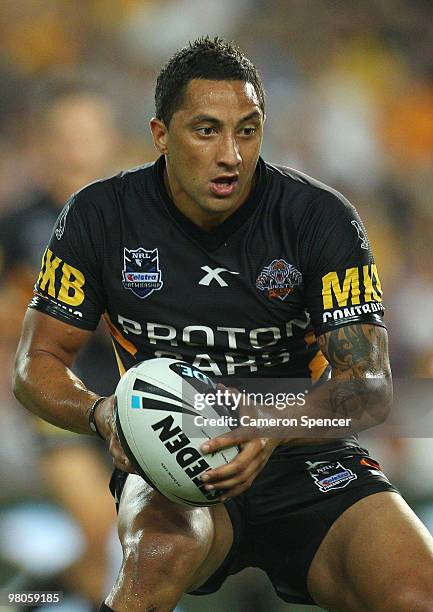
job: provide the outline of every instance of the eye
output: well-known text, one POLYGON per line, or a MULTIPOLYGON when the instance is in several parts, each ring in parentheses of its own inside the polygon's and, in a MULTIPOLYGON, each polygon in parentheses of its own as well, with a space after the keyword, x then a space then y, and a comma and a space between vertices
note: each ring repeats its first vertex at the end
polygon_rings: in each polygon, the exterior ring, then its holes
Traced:
POLYGON ((197 128, 197 132, 201 135, 204 136, 208 136, 213 135, 211 134, 215 132, 215 128, 211 127, 199 127, 201 128, 197 128))
POLYGON ((248 126, 250 127, 246 127, 242 128, 241 133, 242 131, 242 135, 247 136, 251 136, 256 132, 256 128, 252 126, 248 126))

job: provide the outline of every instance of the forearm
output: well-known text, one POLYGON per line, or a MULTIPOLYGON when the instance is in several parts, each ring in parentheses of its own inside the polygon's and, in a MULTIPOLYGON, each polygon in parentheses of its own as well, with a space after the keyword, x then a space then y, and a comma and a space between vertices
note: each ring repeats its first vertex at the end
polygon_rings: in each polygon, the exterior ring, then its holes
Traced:
POLYGON ((325 393, 328 393, 329 408, 334 414, 353 419, 353 424, 359 431, 383 422, 388 416, 392 403, 392 377, 388 354, 388 342, 386 330, 380 326, 368 325, 359 325, 343 327, 318 337, 319 346, 333 367, 334 378, 326 384, 325 393))
POLYGON ((306 404, 302 408, 290 409, 290 413, 296 416, 297 427, 291 429, 290 438, 301 436, 314 437, 340 437, 354 434, 378 425, 386 420, 389 414, 392 403, 392 375, 374 378, 366 378, 362 377, 347 379, 337 377, 324 383, 306 397, 306 404), (303 422, 299 417, 300 414, 304 416, 303 422))
MULTIPOLYGON (((232 431, 233 437, 237 442, 253 438, 268 438, 276 440, 277 444, 303 445, 323 443, 332 439, 345 438, 381 424, 388 417, 392 403, 392 379, 390 374, 372 379, 363 376, 348 379, 334 378, 321 384, 306 394, 297 393, 298 403, 277 407, 273 405, 268 406, 251 402, 244 403, 239 410, 239 428, 232 431)), ((295 395, 288 379, 287 397, 295 395)), ((272 390, 266 395, 273 395, 272 390)))
MULTIPOLYGON (((344 327, 328 332, 318 337, 318 344, 323 354, 332 366, 333 379, 317 385, 304 395, 304 400, 296 405, 291 405, 279 410, 274 407, 261 406, 251 409, 257 411, 262 423, 270 422, 269 434, 289 442, 297 444, 321 438, 344 437, 375 426, 383 422, 389 414, 392 403, 392 376, 388 358, 387 337, 386 330, 379 326, 365 324, 344 327)), ((265 435, 259 428, 256 435, 265 435)))
POLYGON ((370 325, 346 326, 318 337, 319 346, 333 368, 333 378, 318 387, 308 395, 303 413, 314 419, 333 419, 340 418, 348 423, 340 430, 335 427, 318 427, 314 432, 321 432, 328 437, 334 433, 337 436, 359 432, 382 423, 388 417, 392 403, 392 376, 388 358, 387 334, 385 328, 370 325))
POLYGON ((78 433, 91 433, 88 423, 88 412, 93 402, 98 396, 87 389, 81 380, 75 376, 68 366, 56 356, 44 350, 33 350, 17 358, 14 371, 14 394, 23 406, 38 416, 59 427, 78 433))

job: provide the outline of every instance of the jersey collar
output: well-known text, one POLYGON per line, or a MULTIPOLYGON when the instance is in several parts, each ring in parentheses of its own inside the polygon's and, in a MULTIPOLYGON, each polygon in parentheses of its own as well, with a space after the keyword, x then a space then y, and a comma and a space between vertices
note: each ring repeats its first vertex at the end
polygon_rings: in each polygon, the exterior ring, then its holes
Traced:
POLYGON ((266 165, 262 158, 259 158, 256 170, 256 183, 250 195, 243 205, 239 208, 223 222, 209 231, 205 231, 196 225, 178 209, 168 194, 164 181, 165 157, 161 155, 154 165, 154 176, 157 187, 168 213, 185 234, 207 250, 215 250, 222 244, 253 215, 254 211, 258 208, 262 200, 263 193, 266 185, 266 165))

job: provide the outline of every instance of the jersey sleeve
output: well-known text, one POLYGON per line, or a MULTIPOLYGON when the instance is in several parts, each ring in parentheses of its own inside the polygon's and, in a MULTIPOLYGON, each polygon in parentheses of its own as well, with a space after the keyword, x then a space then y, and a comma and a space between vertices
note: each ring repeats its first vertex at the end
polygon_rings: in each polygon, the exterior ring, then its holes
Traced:
POLYGON ((29 306, 40 311, 77 327, 88 330, 94 330, 97 326, 101 315, 105 309, 104 291, 102 285, 103 242, 102 235, 102 222, 95 207, 85 189, 71 197, 62 210, 56 222, 48 245, 42 257, 41 269, 34 288, 34 296, 29 306))
POLYGON ((300 260, 303 271, 305 300, 317 336, 340 326, 359 323, 367 323, 384 326, 383 319, 382 290, 378 272, 364 226, 355 208, 343 196, 323 191, 321 196, 311 204, 301 223, 299 243, 300 260))

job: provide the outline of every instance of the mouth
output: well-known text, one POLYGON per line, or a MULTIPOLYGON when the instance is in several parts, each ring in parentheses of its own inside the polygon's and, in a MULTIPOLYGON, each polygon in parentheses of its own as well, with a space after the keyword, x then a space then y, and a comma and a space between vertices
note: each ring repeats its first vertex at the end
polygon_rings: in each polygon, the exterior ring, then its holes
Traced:
POLYGON ((219 197, 227 197, 233 194, 236 189, 238 185, 238 175, 222 175, 211 180, 211 190, 213 194, 219 197))

